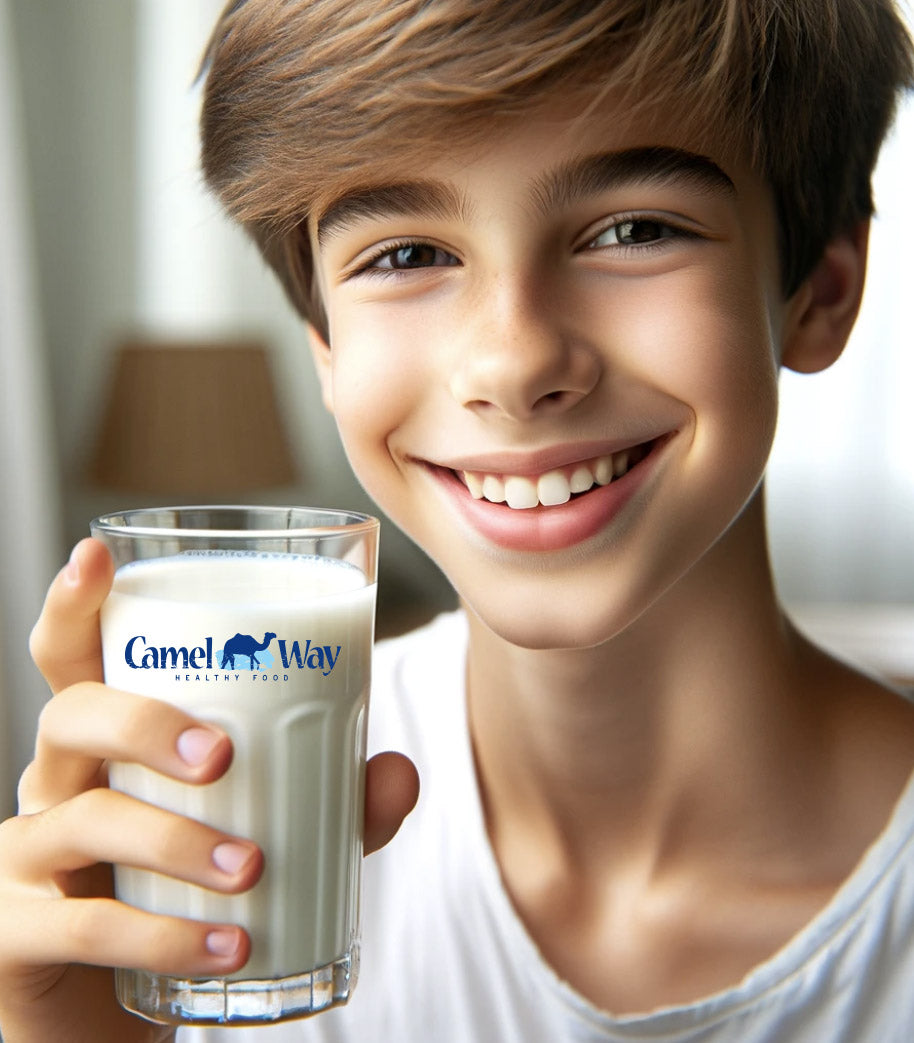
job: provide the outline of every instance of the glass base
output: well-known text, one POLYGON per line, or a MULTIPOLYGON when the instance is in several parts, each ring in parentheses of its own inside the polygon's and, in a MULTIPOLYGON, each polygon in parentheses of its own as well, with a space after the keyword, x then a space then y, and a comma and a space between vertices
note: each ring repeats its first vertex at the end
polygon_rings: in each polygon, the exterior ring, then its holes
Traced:
POLYGON ((119 969, 115 973, 118 1000, 124 1008, 148 1020, 169 1024, 236 1025, 277 1022, 306 1016, 346 1003, 357 981, 359 956, 358 946, 354 946, 347 954, 328 965, 306 973, 272 980, 181 979, 134 970, 119 969))

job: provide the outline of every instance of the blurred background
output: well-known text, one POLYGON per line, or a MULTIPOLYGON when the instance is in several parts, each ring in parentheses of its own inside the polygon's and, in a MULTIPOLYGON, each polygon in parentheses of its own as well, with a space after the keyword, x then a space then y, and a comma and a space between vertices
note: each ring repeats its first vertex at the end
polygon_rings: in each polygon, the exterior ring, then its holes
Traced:
MULTIPOLYGON (((373 508, 351 475, 312 375, 303 329, 254 250, 223 218, 201 188, 197 167, 197 62, 224 0, 0 0, 0 577, 0 815, 13 811, 14 782, 30 756, 37 714, 48 693, 27 655, 27 637, 49 582, 95 515, 119 508, 201 499, 373 508), (229 423, 214 404, 232 397, 247 426, 229 423), (203 440, 213 431, 238 447, 209 455, 203 440), (115 407, 126 402, 138 423, 128 439, 115 407), (212 388, 208 396, 180 394, 190 384, 212 388)), ((878 169, 870 271, 863 312, 847 353, 829 372, 811 378, 784 374, 782 417, 767 485, 773 556, 780 591, 802 624, 845 654, 905 681, 914 679, 914 355, 914 291, 909 252, 914 232, 909 182, 914 163, 914 104, 905 106, 878 169)), ((380 633, 397 632, 453 603, 453 596, 435 567, 389 523, 383 527, 380 633)))

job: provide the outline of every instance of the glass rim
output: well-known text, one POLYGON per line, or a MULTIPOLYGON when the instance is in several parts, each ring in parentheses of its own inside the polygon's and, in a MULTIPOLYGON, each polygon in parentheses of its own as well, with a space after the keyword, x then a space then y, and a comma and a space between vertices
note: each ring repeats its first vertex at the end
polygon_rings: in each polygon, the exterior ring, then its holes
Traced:
POLYGON ((115 536, 155 539, 201 539, 208 538, 248 540, 327 538, 368 534, 378 529, 380 523, 376 517, 363 512, 342 508, 307 507, 298 505, 186 504, 182 505, 141 508, 110 512, 92 519, 89 530, 115 536), (143 516, 168 515, 174 516, 183 512, 233 512, 237 514, 285 516, 288 520, 295 513, 306 514, 315 518, 315 524, 284 526, 273 524, 243 528, 223 528, 209 524, 205 526, 170 526, 150 524, 131 524, 130 520, 143 516), (326 519, 346 519, 341 522, 320 523, 321 515, 326 519))

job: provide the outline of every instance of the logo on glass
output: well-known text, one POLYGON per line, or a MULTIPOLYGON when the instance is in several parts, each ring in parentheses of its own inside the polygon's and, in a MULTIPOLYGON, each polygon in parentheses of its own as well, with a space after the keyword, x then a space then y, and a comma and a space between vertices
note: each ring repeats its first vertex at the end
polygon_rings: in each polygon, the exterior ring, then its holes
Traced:
POLYGON ((159 646, 149 643, 145 635, 137 635, 129 639, 124 650, 125 664, 132 669, 189 670, 207 670, 220 669, 257 671, 271 669, 276 664, 276 657, 269 649, 274 640, 284 670, 292 669, 318 671, 324 676, 329 676, 339 659, 341 646, 312 644, 312 639, 290 640, 277 637, 276 632, 265 632, 262 640, 258 640, 254 635, 238 633, 218 643, 209 635, 199 644, 191 646, 159 646))

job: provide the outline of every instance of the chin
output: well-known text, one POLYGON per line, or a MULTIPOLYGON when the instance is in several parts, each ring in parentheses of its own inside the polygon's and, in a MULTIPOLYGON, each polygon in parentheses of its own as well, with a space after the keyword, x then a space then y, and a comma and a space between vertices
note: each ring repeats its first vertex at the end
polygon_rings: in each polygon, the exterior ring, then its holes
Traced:
POLYGON ((542 651, 553 650, 581 650, 597 647, 616 637, 633 621, 628 615, 609 612, 582 611, 580 601, 574 607, 555 599, 535 600, 518 598, 514 599, 500 599, 497 605, 461 600, 467 610, 500 639, 519 648, 542 651))

